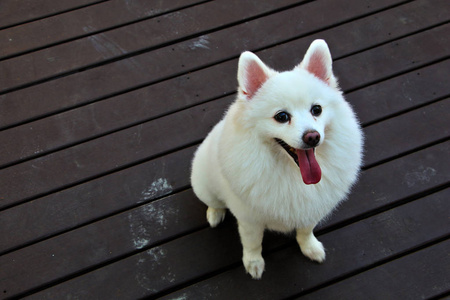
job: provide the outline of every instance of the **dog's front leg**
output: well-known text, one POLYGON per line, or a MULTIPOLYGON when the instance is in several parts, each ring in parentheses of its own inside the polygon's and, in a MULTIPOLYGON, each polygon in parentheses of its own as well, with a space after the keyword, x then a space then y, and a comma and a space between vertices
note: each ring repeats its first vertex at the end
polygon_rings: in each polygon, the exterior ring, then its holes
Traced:
POLYGON ((301 229, 297 229, 297 241, 301 249, 302 253, 310 259, 317 262, 322 263, 325 259, 326 253, 325 255, 325 250, 321 242, 317 240, 313 233, 313 227, 301 229))
POLYGON ((247 223, 239 222, 239 231, 243 248, 243 263, 247 272, 251 275, 253 279, 260 279, 264 270, 264 266, 265 264, 261 254, 262 250, 262 243, 264 230, 264 226, 257 224, 251 224, 247 223))

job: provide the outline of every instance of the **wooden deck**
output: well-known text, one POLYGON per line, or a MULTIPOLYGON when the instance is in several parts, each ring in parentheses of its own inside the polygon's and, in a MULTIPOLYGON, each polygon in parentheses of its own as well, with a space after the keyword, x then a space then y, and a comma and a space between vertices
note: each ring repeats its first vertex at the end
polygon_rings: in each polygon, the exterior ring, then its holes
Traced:
POLYGON ((446 0, 350 0, 346 1, 256 0, 166 0, 162 1, 92 0, 1 0, 0 7, 0 299, 127 299, 150 298, 179 299, 432 299, 450 297, 450 100, 450 2, 446 0), (301 255, 294 238, 266 232, 263 246, 267 269, 260 281, 250 280, 241 263, 241 249, 234 217, 228 214, 226 222, 215 229, 207 228, 204 205, 193 195, 189 181, 190 162, 195 149, 235 97, 237 58, 244 49, 254 51, 274 69, 289 69, 300 61, 312 39, 325 38, 333 55, 335 72, 349 102, 355 107, 366 134, 364 173, 349 198, 331 218, 315 231, 327 249, 327 261, 319 266, 301 255))

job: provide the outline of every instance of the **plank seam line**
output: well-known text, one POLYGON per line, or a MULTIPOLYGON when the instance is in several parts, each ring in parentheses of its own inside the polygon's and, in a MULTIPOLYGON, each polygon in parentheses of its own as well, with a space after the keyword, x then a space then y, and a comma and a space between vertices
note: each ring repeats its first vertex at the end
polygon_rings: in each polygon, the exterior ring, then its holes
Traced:
POLYGON ((310 289, 303 291, 298 294, 285 298, 285 300, 298 299, 296 298, 301 297, 340 282, 349 278, 360 274, 370 270, 387 264, 396 260, 418 252, 425 249, 446 241, 450 239, 450 235, 449 234, 435 239, 422 245, 418 245, 413 248, 399 253, 387 258, 383 259, 379 261, 360 268, 353 271, 347 274, 338 277, 334 279, 330 280, 310 289))
POLYGON ((374 120, 369 122, 363 123, 362 127, 366 127, 371 126, 396 117, 425 107, 439 102, 444 101, 449 99, 450 93, 445 95, 437 98, 433 100, 426 103, 419 104, 415 106, 400 111, 396 113, 385 116, 374 120))
MULTIPOLYGON (((128 54, 123 55, 87 66, 79 68, 53 76, 23 84, 10 88, 8 88, 0 92, 1 95, 37 85, 47 82, 62 78, 81 72, 93 69, 122 60, 128 59, 132 57, 150 52, 161 48, 166 47, 192 39, 199 37, 203 35, 218 31, 222 29, 238 25, 252 20, 257 18, 264 17, 270 14, 275 14, 293 7, 294 6, 300 6, 312 2, 312 0, 305 2, 301 2, 301 4, 291 5, 282 9, 276 10, 260 15, 252 17, 252 19, 246 19, 242 22, 237 22, 231 26, 223 26, 193 34, 188 36, 141 50, 128 53, 128 54)), ((408 0, 395 5, 357 16, 344 21, 338 22, 328 26, 325 26, 307 33, 262 47, 253 51, 258 51, 282 44, 310 35, 366 17, 404 4, 412 0, 408 0)), ((239 56, 233 55, 232 57, 225 58, 208 64, 202 67, 195 67, 188 71, 178 72, 182 74, 185 74, 221 63, 235 58, 239 56)), ((165 80, 164 78, 159 80, 165 80)))
MULTIPOLYGON (((87 70, 132 57, 141 54, 188 40, 197 37, 237 25, 262 17, 283 11, 310 2, 314 0, 299 0, 299 2, 285 6, 263 13, 243 19, 201 31, 165 42, 140 50, 117 56, 113 58, 103 60, 103 61, 82 67, 77 67, 70 71, 64 72, 55 76, 50 76, 41 80, 29 83, 26 85, 34 85, 39 82, 51 81, 62 76, 64 77, 82 71, 87 70)), ((80 39, 118 29, 141 22, 156 18, 182 10, 212 2, 214 0, 206 0, 199 2, 174 9, 168 11, 121 24, 85 34, 58 42, 20 52, 10 55, 2 57, 0 61, 17 57, 71 42, 80 39)), ((18 86, 11 89, 20 89, 22 86, 18 86)))
MULTIPOLYGON (((225 268, 219 269, 199 277, 195 280, 162 291, 151 297, 154 299, 160 298, 166 296, 167 296, 175 292, 180 291, 184 289, 217 276, 223 273, 242 267, 242 262, 237 262, 225 268)), ((283 299, 289 300, 297 298, 313 292, 319 289, 323 288, 361 273, 371 269, 378 266, 374 265, 368 265, 368 266, 355 270, 355 274, 352 273, 344 275, 336 279, 335 278, 336 282, 332 280, 313 288, 305 290, 304 295, 302 291, 302 293, 292 296, 283 299)), ((450 237, 442 237, 444 238, 437 239, 425 245, 419 246, 415 249, 410 250, 412 253, 403 253, 405 256, 424 249, 444 241, 450 237)), ((299 247, 293 243, 288 243, 284 248, 273 251, 269 254, 279 251, 289 247, 299 247)), ((379 261, 380 265, 388 263, 400 257, 392 257, 380 262, 379 261)))
POLYGON ((142 202, 136 203, 130 205, 125 208, 118 209, 98 217, 92 219, 71 227, 31 241, 22 244, 18 246, 12 247, 6 250, 0 252, 0 256, 6 255, 11 253, 45 241, 67 233, 90 225, 97 222, 100 222, 111 217, 113 217, 128 211, 133 210, 139 207, 148 205, 152 203, 177 194, 187 191, 191 189, 191 185, 185 185, 175 189, 169 193, 146 200, 142 202))
MULTIPOLYGON (((70 108, 59 109, 49 113, 44 114, 14 123, 0 128, 0 131, 6 130, 45 118, 51 116, 92 104, 96 102, 103 101, 113 97, 119 96, 139 89, 144 88, 166 81, 179 77, 184 76, 190 73, 199 71, 227 62, 237 59, 238 55, 233 57, 218 61, 214 63, 198 67, 187 71, 175 73, 166 77, 154 80, 132 87, 87 101, 80 104, 69 107, 70 108)), ((349 93, 379 82, 384 81, 389 79, 420 68, 448 59, 448 57, 444 57, 444 58, 421 65, 406 71, 397 73, 389 77, 383 78, 373 82, 347 90, 346 93, 349 93)), ((258 49, 253 51, 258 52, 274 48, 287 42, 286 41, 271 45, 265 48, 258 49)), ((373 46, 366 48, 354 53, 360 53, 374 48, 377 46, 373 46)), ((404 38, 403 36, 396 39, 390 40, 384 44, 396 41, 396 40, 404 38)), ((347 56, 343 56, 341 57, 336 57, 333 61, 335 62, 347 56)), ((299 37, 299 39, 304 38, 310 34, 306 34, 308 35, 299 37)), ((230 92, 225 95, 233 94, 230 92)), ((193 107, 192 105, 185 108, 193 107)), ((206 101, 201 103, 206 103, 206 101)), ((317 33, 310 33, 315 34, 317 33)))
POLYGON ((449 20, 440 22, 433 25, 427 26, 422 28, 403 35, 401 35, 391 40, 385 42, 381 42, 365 49, 364 50, 352 52, 348 54, 342 56, 339 58, 346 58, 346 57, 361 53, 362 52, 374 49, 375 48, 386 45, 393 42, 419 34, 426 31, 432 30, 439 27, 444 26, 450 23, 450 18, 449 20))
MULTIPOLYGON (((172 293, 183 289, 184 288, 191 286, 211 277, 213 277, 226 272, 242 266, 242 264, 240 261, 228 266, 218 269, 213 272, 197 278, 164 291, 162 291, 154 297, 162 297, 172 293)), ((263 251, 263 256, 271 255, 271 254, 293 246, 298 247, 294 240, 289 242, 285 243, 276 247, 269 251, 263 251)), ((342 228, 350 224, 345 224, 347 225, 341 227, 333 226, 334 230, 327 230, 329 231, 322 230, 315 232, 317 236, 319 236, 342 228)), ((359 220, 355 220, 354 223, 358 222, 366 218, 362 218, 359 220)), ((385 210, 380 212, 381 213, 390 209, 385 210)), ((376 214, 371 215, 375 216, 376 214)))
MULTIPOLYGON (((154 295, 152 295, 152 299, 158 299, 168 295, 199 283, 207 280, 214 277, 218 276, 223 273, 239 268, 243 269, 242 272, 247 272, 243 268, 243 264, 241 260, 233 263, 225 267, 219 268, 213 271, 208 272, 205 274, 199 276, 186 282, 173 287, 167 288, 159 292, 154 295)), ((263 251, 263 256, 274 252, 273 250, 269 253, 263 251)), ((277 247, 274 249, 282 250, 281 247, 277 247)), ((290 244, 292 243, 287 243, 290 244)))
POLYGON ((74 11, 85 8, 91 6, 95 6, 104 2, 110 1, 108 0, 98 0, 98 1, 83 5, 68 9, 63 10, 55 13, 52 13, 46 14, 42 16, 33 18, 26 21, 14 23, 1 27, 0 26, 0 30, 3 30, 18 26, 23 25, 48 18, 56 16, 62 14, 74 11))
POLYGON ((106 172, 88 177, 59 187, 46 192, 41 193, 30 197, 25 198, 13 204, 5 206, 0 208, 0 212, 36 199, 50 195, 91 181, 134 167, 140 164, 146 163, 163 156, 169 155, 188 148, 193 146, 197 146, 201 141, 202 140, 196 140, 192 142, 182 146, 176 147, 162 153, 157 154, 146 157, 132 162, 132 163, 121 166, 110 170, 106 172))
POLYGON ((446 291, 441 294, 431 298, 428 300, 442 300, 446 297, 450 296, 450 290, 448 290, 446 291))
MULTIPOLYGON (((7 55, 0 58, 0 62, 9 59, 15 58, 35 52, 47 49, 56 46, 71 42, 94 35, 100 34, 109 31, 117 29, 134 24, 163 16, 167 14, 170 14, 180 10, 187 9, 195 6, 205 4, 214 0, 206 0, 200 1, 198 2, 172 9, 146 17, 144 17, 118 25, 111 26, 104 29, 94 31, 84 34, 77 35, 76 37, 70 38, 57 42, 50 43, 46 45, 33 48, 22 51, 12 54, 7 55)), ((105 0, 100 3, 111 1, 109 0, 105 0)), ((55 76, 56 79, 59 76, 55 76)))
MULTIPOLYGON (((91 104, 95 102, 102 101, 109 98, 121 95, 127 93, 156 84, 182 76, 186 75, 190 73, 203 70, 223 63, 231 61, 239 57, 235 55, 230 58, 225 58, 212 63, 196 67, 186 71, 181 71, 165 77, 157 79, 141 84, 102 96, 93 99, 71 107, 57 110, 21 121, 0 128, 0 131, 8 129, 25 124, 50 116, 64 112, 91 104)), ((260 48, 252 51, 258 52, 266 50, 271 48, 275 48, 280 45, 287 43, 287 40, 276 43, 270 45, 266 47, 260 48)), ((325 29, 305 34, 294 39, 295 40, 303 38, 312 34, 328 30, 330 28, 325 28, 325 29)), ((343 57, 336 57, 334 60, 335 62, 343 57)), ((66 76, 58 76, 53 79, 58 79, 66 76)), ((10 93, 8 92, 0 92, 0 95, 10 93)), ((358 52, 360 52, 368 50, 364 48, 358 52)), ((391 42, 396 40, 392 39, 391 42)))
MULTIPOLYGON (((149 250, 161 246, 184 236, 205 230, 206 230, 210 227, 206 224, 185 233, 178 234, 153 244, 122 255, 113 259, 108 260, 85 269, 63 277, 59 279, 38 287, 19 295, 21 297, 27 296, 34 293, 41 291, 66 281, 70 280, 101 268, 132 256, 149 250)), ((408 201, 402 200, 397 201, 393 204, 384 206, 382 207, 386 209, 379 208, 371 214, 364 214, 350 218, 348 222, 344 221, 336 224, 326 229, 320 230, 315 233, 319 236, 340 229, 349 225, 377 215, 386 211, 405 204, 416 200, 426 195, 438 192, 450 186, 448 183, 438 189, 438 188, 431 189, 426 192, 421 193, 409 198, 408 201)), ((263 251, 264 255, 268 255, 280 251, 293 245, 295 243, 291 241, 280 245, 269 251, 263 251)), ((226 267, 220 268, 214 272, 216 275, 241 266, 240 261, 226 267)), ((201 281, 196 278, 182 285, 188 286, 201 281)), ((167 292, 162 291, 159 293, 166 295, 167 292)), ((156 297, 164 296, 158 293, 156 297)))
MULTIPOLYGON (((0 256, 29 246, 49 239, 54 237, 80 228, 92 224, 136 208, 142 206, 147 205, 153 202, 188 190, 191 188, 190 185, 185 185, 173 190, 172 192, 152 199, 148 199, 147 201, 131 205, 125 208, 119 209, 113 212, 106 214, 102 216, 61 231, 53 234, 21 245, 7 250, 0 253, 0 256)), ((394 205, 386 205, 381 208, 381 212, 375 209, 370 211, 367 216, 364 214, 358 215, 358 219, 354 220, 349 218, 348 224, 343 222, 339 223, 341 227, 346 226, 351 223, 353 223, 363 219, 396 207, 403 204, 408 203, 431 193, 444 189, 449 186, 443 183, 443 186, 438 186, 432 189, 428 189, 424 192, 415 194, 410 197, 407 197, 402 200, 399 200, 394 203, 394 205), (414 197, 411 199, 409 198, 414 197)), ((9 208, 5 208, 0 211, 8 209, 9 208)), ((426 149, 425 146, 421 151, 426 149)), ((370 168, 365 168, 366 170, 370 168)), ((14 206, 21 205, 18 204, 14 206)))
MULTIPOLYGON (((145 158, 140 159, 124 165, 117 168, 113 168, 105 172, 90 176, 50 190, 33 196, 28 197, 14 203, 5 206, 0 209, 0 212, 25 203, 31 201, 74 187, 102 177, 104 177, 115 173, 138 165, 155 159, 164 156, 177 152, 190 147, 195 146, 202 142, 203 139, 199 139, 185 145, 180 146, 161 153, 155 154, 145 158)), ((446 137, 420 146, 408 151, 402 152, 392 157, 387 158, 377 162, 362 167, 362 170, 366 170, 402 157, 407 155, 427 148, 447 141, 450 137, 446 137)))
MULTIPOLYGON (((356 216, 350 219, 353 222, 341 222, 334 225, 329 228, 320 230, 314 233, 319 237, 330 232, 341 229, 351 224, 353 224, 382 213, 387 211, 393 208, 403 205, 416 200, 423 196, 415 197, 407 202, 403 202, 395 206, 391 205, 385 209, 381 210, 381 209, 375 213, 368 215, 361 215, 361 217, 356 216)), ((196 284, 204 280, 203 277, 209 278, 226 272, 234 269, 238 267, 241 267, 242 263, 240 261, 233 264, 216 270, 210 274, 198 277, 198 278, 190 280, 190 281, 165 291, 162 291, 154 297, 161 297, 195 284, 196 284)), ((294 239, 290 241, 282 244, 274 248, 269 251, 263 251, 263 255, 267 256, 293 246, 298 247, 294 239)), ((448 188, 450 184, 447 185, 438 189, 433 189, 431 193, 435 193, 443 190, 447 187, 448 188)), ((431 195, 430 193, 425 195, 431 195)))
MULTIPOLYGON (((386 10, 388 9, 382 9, 344 21, 335 23, 335 24, 320 28, 295 37, 280 41, 248 51, 259 52, 313 35, 320 33, 338 26, 344 25, 360 19, 362 19, 386 10)), ((212 32, 204 32, 202 33, 179 41, 159 46, 156 48, 150 48, 133 53, 94 65, 78 69, 77 70, 66 75, 59 75, 54 78, 56 79, 77 73, 95 68, 139 55, 147 53, 161 48, 166 47, 207 34, 212 32)), ((416 31, 396 37, 360 50, 339 57, 339 59, 345 58, 345 57, 361 53, 403 39, 449 24, 450 20, 430 26, 428 26, 416 31)), ((161 79, 157 79, 149 83, 141 85, 139 86, 147 86, 176 77, 184 75, 218 65, 219 64, 239 58, 239 55, 232 55, 227 58, 220 59, 214 62, 208 64, 193 68, 188 71, 179 72, 161 79)), ((51 81, 54 79, 50 78, 43 81, 51 81)), ((6 92, 1 92, 0 94, 10 92, 6 90, 6 92)), ((222 29, 214 30, 215 32, 222 29)), ((133 90, 137 88, 129 88, 133 90)), ((124 92, 116 92, 121 94, 124 92)), ((239 25, 240 24, 236 24, 232 26, 239 25)))
MULTIPOLYGON (((56 147, 48 151, 44 151, 38 154, 21 159, 1 165, 0 166, 0 170, 35 159, 60 151, 101 138, 108 135, 112 134, 143 124, 180 112, 184 110, 203 105, 210 102, 226 98, 237 93, 234 91, 227 94, 215 97, 190 105, 163 113, 146 119, 131 123, 127 125, 92 136, 88 138, 83 138, 60 147, 56 147)), ((402 110, 394 114, 391 114, 375 120, 362 124, 362 128, 367 127, 378 123, 427 106, 446 99, 449 95, 443 96, 422 104, 417 105, 408 109, 402 110)), ((390 76, 389 79, 403 75, 404 74, 411 73, 428 66, 420 66, 414 69, 399 73, 395 76, 390 76)), ((388 80, 388 79, 381 79, 374 83, 370 83, 364 86, 365 87, 388 80)), ((357 90, 353 89, 351 92, 344 92, 344 94, 348 94, 357 90)), ((443 60, 431 64, 435 64, 447 60, 443 58, 443 60)), ((0 131, 7 130, 8 129, 4 129, 0 131)))
POLYGON ((204 225, 190 230, 182 234, 175 236, 167 241, 156 243, 151 247, 145 248, 146 250, 141 249, 137 249, 129 253, 120 256, 114 259, 105 261, 103 262, 76 272, 72 274, 68 275, 62 277, 42 285, 23 292, 16 295, 14 297, 22 298, 44 290, 67 281, 81 276, 122 260, 145 251, 148 251, 149 249, 158 247, 166 243, 184 236, 204 230, 209 228, 209 225, 204 225))
MULTIPOLYGON (((88 138, 81 139, 63 146, 57 147, 47 152, 44 151, 38 154, 30 156, 26 158, 16 160, 16 161, 0 165, 0 170, 4 169, 29 161, 57 152, 65 150, 75 146, 81 145, 106 136, 112 134, 137 126, 153 121, 181 112, 185 110, 206 104, 216 100, 220 100, 229 97, 230 95, 223 95, 225 96, 220 96, 197 103, 193 105, 178 109, 136 122, 133 122, 125 126, 116 129, 110 130, 104 132, 88 138)), ((235 93, 234 91, 231 95, 235 93)))
POLYGON ((414 194, 404 197, 392 202, 371 210, 338 222, 332 226, 326 227, 317 231, 317 234, 320 235, 326 234, 331 232, 348 226, 353 224, 370 218, 388 211, 399 207, 413 202, 422 198, 436 194, 450 188, 450 182, 447 182, 414 194))
MULTIPOLYGON (((182 192, 186 191, 190 189, 190 184, 185 186, 181 186, 170 193, 148 200, 144 202, 133 204, 129 206, 101 216, 80 224, 64 230, 58 231, 58 232, 39 239, 34 240, 24 244, 9 249, 0 253, 0 256, 29 246, 43 241, 65 233, 91 224, 125 212, 136 208, 140 206, 146 205, 159 200, 176 194, 182 192)), ((412 195, 417 198, 418 197, 422 197, 422 194, 424 195, 433 192, 433 189, 429 189, 424 192, 426 194, 420 193, 412 195)), ((396 205, 389 207, 387 205, 382 207, 384 210, 393 208, 399 205, 396 205)), ((402 201, 410 202, 409 197, 402 201)), ((6 210, 12 207, 7 207, 9 208, 4 208, 0 211, 6 210)), ((439 190, 442 188, 439 186, 435 188, 439 190)), ((372 210, 371 213, 372 214, 377 210, 372 210)), ((351 221, 352 224, 355 221, 351 221)), ((421 149, 423 150, 427 148, 421 149)), ((366 170, 369 168, 365 168, 366 170)), ((444 184, 444 188, 446 187, 444 184)), ((17 204, 16 206, 21 204, 17 204)), ((361 217, 364 215, 360 215, 361 217)))
POLYGON ((448 56, 440 57, 442 58, 435 59, 423 64, 417 64, 416 67, 412 67, 412 68, 405 71, 397 72, 383 78, 378 79, 365 84, 360 85, 346 91, 346 93, 350 93, 359 90, 363 89, 371 85, 374 85, 391 79, 402 75, 406 73, 412 72, 422 68, 426 67, 443 62, 449 59, 450 55, 446 55, 448 56))
POLYGON ((426 144, 419 146, 407 151, 402 152, 385 159, 369 164, 366 165, 362 167, 362 170, 367 170, 386 163, 397 159, 405 156, 425 149, 438 144, 442 144, 450 140, 450 136, 445 137, 426 144))

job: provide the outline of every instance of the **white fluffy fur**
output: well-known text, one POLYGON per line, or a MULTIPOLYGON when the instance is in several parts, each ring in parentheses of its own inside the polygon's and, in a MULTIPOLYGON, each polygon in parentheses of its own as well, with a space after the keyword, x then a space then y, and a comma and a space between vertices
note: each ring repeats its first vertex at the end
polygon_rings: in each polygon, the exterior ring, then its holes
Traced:
POLYGON ((224 217, 225 209, 229 209, 237 219, 244 251, 243 256, 244 265, 253 278, 260 278, 264 269, 264 261, 261 255, 261 243, 264 229, 286 232, 297 230, 297 240, 303 253, 311 259, 320 262, 326 258, 322 244, 312 234, 313 228, 345 198, 357 178, 361 166, 363 137, 359 124, 350 106, 344 99, 332 71, 329 49, 323 40, 313 42, 300 65, 287 72, 277 72, 267 67, 254 54, 247 52, 242 54, 239 63, 238 80, 240 85, 237 98, 223 118, 213 129, 198 149, 193 160, 191 180, 195 194, 209 207, 207 217, 211 226, 216 226, 224 217), (302 136, 306 130, 317 130, 322 138, 314 153, 322 171, 322 178, 318 184, 304 185, 298 165, 273 138, 279 138, 295 148, 303 148, 302 136), (249 79, 256 68, 249 68, 253 64, 267 78, 250 99, 248 91, 249 79), (291 114, 291 122, 282 124, 275 121, 273 115, 282 110, 291 114), (307 68, 313 63, 325 68, 326 78, 319 78, 307 68), (312 105, 321 105, 323 114, 314 118, 310 112, 312 105), (310 62, 312 56, 316 61, 310 62))

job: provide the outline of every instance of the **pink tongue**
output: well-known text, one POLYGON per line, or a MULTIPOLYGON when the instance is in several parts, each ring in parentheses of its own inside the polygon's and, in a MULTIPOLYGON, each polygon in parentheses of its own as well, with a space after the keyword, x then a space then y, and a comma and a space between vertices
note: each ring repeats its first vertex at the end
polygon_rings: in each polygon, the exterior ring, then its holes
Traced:
POLYGON ((297 149, 297 153, 300 170, 303 180, 305 184, 314 184, 318 183, 321 179, 321 170, 319 165, 316 160, 314 153, 314 149, 303 150, 297 149))

